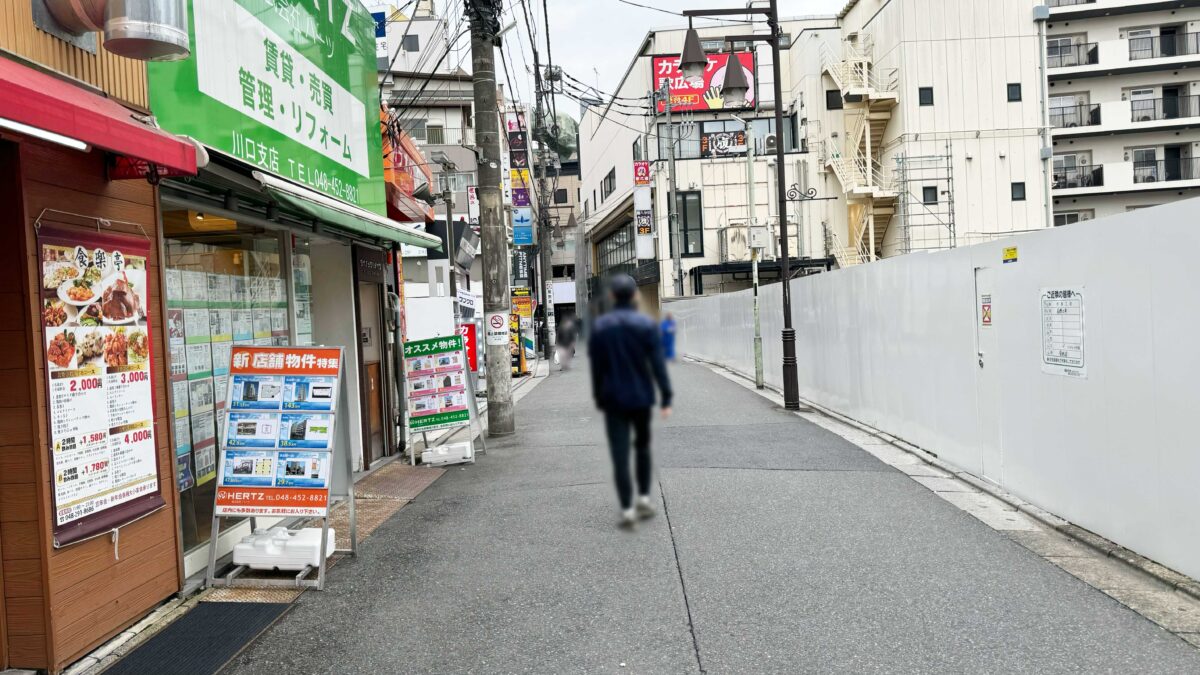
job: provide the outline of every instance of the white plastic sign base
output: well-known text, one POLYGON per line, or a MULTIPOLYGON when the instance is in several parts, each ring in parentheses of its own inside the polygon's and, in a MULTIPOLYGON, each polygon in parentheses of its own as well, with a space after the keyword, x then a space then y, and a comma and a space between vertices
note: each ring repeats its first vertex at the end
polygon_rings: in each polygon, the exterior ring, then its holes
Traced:
POLYGON ((422 453, 422 463, 429 465, 442 465, 474 462, 474 448, 471 442, 463 442, 431 447, 422 453))
MULTIPOLYGON (((321 528, 308 528, 292 531, 282 527, 276 527, 269 529, 260 529, 245 537, 234 547, 233 560, 235 565, 244 565, 255 570, 291 570, 298 571, 310 566, 316 569, 320 564, 321 528)), ((327 542, 326 558, 335 552, 335 531, 330 527, 327 542)))

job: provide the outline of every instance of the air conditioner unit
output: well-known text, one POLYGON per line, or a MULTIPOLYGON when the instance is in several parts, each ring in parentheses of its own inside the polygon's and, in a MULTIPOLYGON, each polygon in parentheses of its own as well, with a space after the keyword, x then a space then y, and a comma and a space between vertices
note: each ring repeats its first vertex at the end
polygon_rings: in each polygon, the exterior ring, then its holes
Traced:
POLYGON ((1091 216, 1086 214, 1080 214, 1079 217, 1079 221, 1086 221, 1091 219, 1091 216))
POLYGON ((764 151, 767 153, 773 153, 777 151, 778 144, 779 140, 777 134, 771 133, 766 136, 764 140, 764 151))

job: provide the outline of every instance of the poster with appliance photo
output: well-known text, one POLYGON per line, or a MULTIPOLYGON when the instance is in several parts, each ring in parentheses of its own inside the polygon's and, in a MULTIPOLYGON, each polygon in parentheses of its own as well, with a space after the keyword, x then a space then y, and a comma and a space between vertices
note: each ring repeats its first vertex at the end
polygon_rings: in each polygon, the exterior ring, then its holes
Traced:
POLYGON ((147 265, 151 242, 141 237, 82 229, 43 226, 39 232, 41 319, 44 331, 55 537, 57 547, 97 533, 101 519, 111 524, 113 517, 91 518, 113 509, 121 510, 116 522, 127 522, 161 505, 155 440, 151 337, 147 306, 149 291, 147 265))

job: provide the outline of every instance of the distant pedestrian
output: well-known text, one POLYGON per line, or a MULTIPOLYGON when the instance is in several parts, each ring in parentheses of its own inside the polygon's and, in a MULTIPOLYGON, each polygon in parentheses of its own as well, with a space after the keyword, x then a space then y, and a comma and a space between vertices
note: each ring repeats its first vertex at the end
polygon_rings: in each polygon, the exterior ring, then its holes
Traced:
POLYGON ((638 312, 635 306, 636 283, 629 275, 618 275, 610 281, 610 293, 615 309, 594 321, 588 346, 595 402, 604 413, 621 512, 621 525, 631 529, 639 518, 650 518, 655 512, 650 498, 652 475, 650 444, 650 419, 656 396, 655 386, 661 391, 661 413, 664 420, 671 415, 672 391, 665 365, 658 327, 653 319, 638 312), (638 495, 635 507, 630 462, 631 429, 635 436, 636 475, 638 495))
POLYGON ((567 317, 558 325, 556 337, 556 355, 562 371, 566 371, 570 369, 571 362, 575 353, 577 338, 577 328, 575 322, 571 317, 567 317))
POLYGON ((664 357, 667 361, 673 362, 676 357, 676 323, 671 313, 667 313, 661 323, 661 335, 664 357))

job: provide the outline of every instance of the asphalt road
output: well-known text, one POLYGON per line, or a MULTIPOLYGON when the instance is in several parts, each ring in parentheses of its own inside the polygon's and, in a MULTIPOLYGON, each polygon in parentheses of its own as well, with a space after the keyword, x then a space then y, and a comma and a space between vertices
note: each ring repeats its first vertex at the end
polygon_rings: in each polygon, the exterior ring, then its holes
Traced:
POLYGON ((326 591, 305 593, 294 610, 228 666, 226 673, 745 673, 772 672, 935 673, 1200 672, 1200 651, 1039 557, 848 442, 697 365, 677 365, 671 369, 677 392, 676 416, 656 427, 660 514, 633 533, 618 530, 616 501, 599 415, 591 404, 587 372, 555 373, 518 403, 518 434, 495 442, 475 466, 453 469, 364 541, 359 558, 336 565, 326 591))

